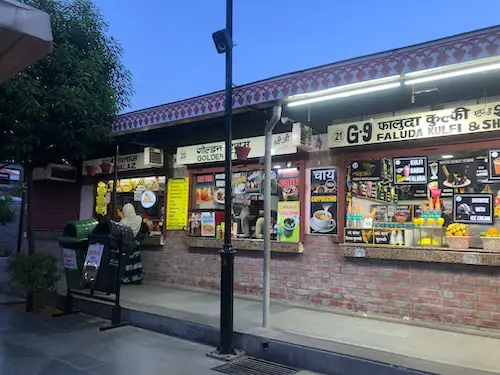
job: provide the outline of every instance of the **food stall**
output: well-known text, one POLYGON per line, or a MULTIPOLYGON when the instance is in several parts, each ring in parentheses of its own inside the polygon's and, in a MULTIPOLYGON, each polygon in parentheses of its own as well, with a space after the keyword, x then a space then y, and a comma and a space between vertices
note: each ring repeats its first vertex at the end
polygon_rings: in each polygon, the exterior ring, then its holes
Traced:
MULTIPOLYGON (((223 142, 192 146, 181 147, 177 148, 177 164, 188 166, 190 186, 189 201, 188 234, 187 243, 189 247, 210 248, 221 248, 225 230, 231 231, 235 248, 243 250, 263 250, 263 192, 264 168, 258 159, 264 156, 264 137, 255 137, 233 141, 233 157, 234 161, 232 177, 233 199, 232 228, 224 228, 225 178, 223 165, 224 157, 224 149, 223 142), (241 156, 242 148, 247 155, 241 156)), ((290 155, 297 154, 297 148, 291 145, 291 132, 273 135, 273 167, 271 177, 271 195, 272 225, 270 229, 272 242, 271 251, 288 252, 302 252, 303 248, 301 241, 305 230, 302 218, 301 196, 305 195, 304 186, 304 163, 299 160, 290 160, 290 155)))
POLYGON ((344 212, 345 216, 342 247, 344 255, 349 257, 412 260, 454 263, 487 264, 498 264, 500 255, 500 146, 492 138, 499 137, 500 121, 500 103, 486 101, 481 104, 465 106, 450 105, 448 109, 375 119, 361 124, 332 125, 329 129, 330 147, 367 146, 373 143, 400 142, 382 152, 374 149, 360 152, 352 156, 348 154, 344 157, 346 178, 344 212), (465 135, 469 141, 463 143, 465 135), (404 147, 413 143, 415 147, 404 147))

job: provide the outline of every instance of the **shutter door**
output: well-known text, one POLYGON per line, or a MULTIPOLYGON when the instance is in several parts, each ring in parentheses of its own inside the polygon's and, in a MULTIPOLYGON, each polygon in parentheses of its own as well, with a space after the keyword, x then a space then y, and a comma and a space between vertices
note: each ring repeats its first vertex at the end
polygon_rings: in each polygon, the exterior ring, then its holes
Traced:
POLYGON ((79 186, 74 183, 68 183, 53 181, 34 181, 33 201, 34 217, 34 229, 45 231, 61 231, 67 223, 71 221, 78 220, 79 214, 79 186))

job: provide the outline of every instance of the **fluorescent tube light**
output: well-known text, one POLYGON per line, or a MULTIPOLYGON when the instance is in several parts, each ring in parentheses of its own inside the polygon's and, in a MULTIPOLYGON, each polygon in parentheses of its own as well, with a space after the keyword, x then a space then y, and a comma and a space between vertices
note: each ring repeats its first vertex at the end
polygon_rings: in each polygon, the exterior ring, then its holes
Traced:
POLYGON ((442 159, 452 159, 454 156, 450 154, 446 154, 448 155, 442 155, 442 159))
POLYGON ((366 81, 353 83, 334 87, 314 92, 297 94, 293 95, 288 98, 290 100, 295 100, 314 97, 314 98, 332 93, 346 90, 351 89, 355 89, 367 87, 371 87, 380 83, 397 80, 401 79, 399 74, 387 77, 379 78, 366 81))
POLYGON ((300 100, 288 103, 288 106, 291 107, 297 106, 319 102, 333 99, 342 98, 374 92, 396 88, 401 86, 401 82, 392 83, 363 88, 362 89, 354 90, 316 97, 308 99, 300 100))
POLYGON ((467 69, 462 69, 424 77, 412 79, 405 81, 405 85, 411 85, 433 81, 438 80, 466 75, 494 70, 500 69, 500 63, 495 63, 497 64, 485 65, 481 66, 467 69))

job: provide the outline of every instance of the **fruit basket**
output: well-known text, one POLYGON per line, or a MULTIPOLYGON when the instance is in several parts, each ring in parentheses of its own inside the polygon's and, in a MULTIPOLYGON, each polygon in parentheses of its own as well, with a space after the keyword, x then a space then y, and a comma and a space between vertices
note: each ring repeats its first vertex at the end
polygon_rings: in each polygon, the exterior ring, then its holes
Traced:
POLYGON ((482 237, 481 240, 482 240, 483 248, 484 251, 493 252, 500 252, 500 237, 482 237))
POLYGON ((470 236, 447 236, 448 242, 448 243, 450 250, 457 249, 462 250, 469 249, 470 243, 470 236))

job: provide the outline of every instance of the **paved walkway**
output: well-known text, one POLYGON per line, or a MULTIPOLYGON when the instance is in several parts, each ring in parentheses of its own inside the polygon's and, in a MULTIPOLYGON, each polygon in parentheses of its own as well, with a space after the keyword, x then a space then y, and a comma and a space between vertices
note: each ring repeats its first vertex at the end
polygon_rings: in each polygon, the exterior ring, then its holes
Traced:
MULTIPOLYGON (((272 329, 261 329, 262 306, 259 301, 237 297, 235 301, 235 330, 243 332, 256 333, 287 341, 289 333, 299 338, 297 343, 308 346, 309 341, 323 342, 347 344, 349 349, 345 354, 365 355, 352 352, 359 348, 363 348, 380 353, 372 359, 391 361, 389 357, 384 360, 384 353, 401 355, 415 363, 422 360, 465 368, 461 373, 470 373, 466 369, 483 371, 494 374, 500 374, 500 362, 497 355, 500 342, 498 338, 475 335, 472 329, 470 334, 453 332, 401 323, 344 315, 275 303, 271 306, 271 319, 272 329)), ((201 291, 194 291, 165 286, 140 285, 122 287, 122 306, 129 308, 219 327, 219 295, 201 291)), ((458 373, 452 370, 445 373, 458 373)))
POLYGON ((210 369, 222 363, 204 355, 213 348, 132 327, 125 327, 100 333, 98 328, 109 323, 100 319, 80 314, 58 318, 49 318, 21 312, 16 308, 0 307, 0 374, 5 375, 156 375, 214 375, 219 373, 210 369))

